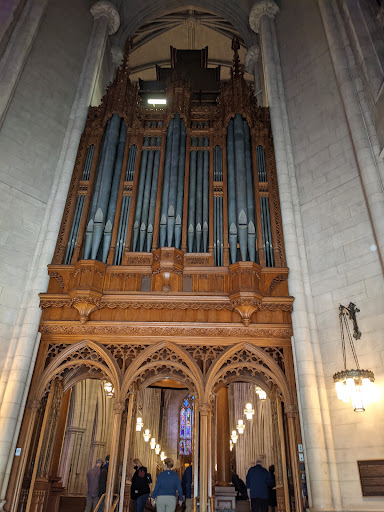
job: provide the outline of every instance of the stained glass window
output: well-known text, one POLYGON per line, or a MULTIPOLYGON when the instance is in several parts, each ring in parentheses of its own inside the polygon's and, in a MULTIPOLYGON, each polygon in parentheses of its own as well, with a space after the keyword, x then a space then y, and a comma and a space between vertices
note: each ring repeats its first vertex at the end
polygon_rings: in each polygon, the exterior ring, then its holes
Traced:
POLYGON ((193 410, 194 395, 187 395, 184 399, 181 406, 180 411, 180 425, 179 434, 180 438, 179 445, 179 455, 190 455, 192 451, 193 410))

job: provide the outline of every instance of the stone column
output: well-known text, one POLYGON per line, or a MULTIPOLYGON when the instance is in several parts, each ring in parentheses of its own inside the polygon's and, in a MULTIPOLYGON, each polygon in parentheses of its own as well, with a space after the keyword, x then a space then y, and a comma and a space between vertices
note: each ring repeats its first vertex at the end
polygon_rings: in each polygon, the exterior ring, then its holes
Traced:
MULTIPOLYGON (((307 303, 312 301, 310 287, 305 287, 303 271, 307 273, 307 265, 296 179, 293 163, 292 150, 279 54, 274 22, 274 18, 279 9, 274 0, 257 0, 250 14, 250 25, 253 30, 260 34, 265 78, 266 99, 270 109, 271 123, 274 140, 276 162, 287 263, 290 270, 288 283, 290 292, 295 298, 292 320, 294 335, 292 342, 296 360, 298 393, 300 398, 303 437, 305 441, 307 465, 311 488, 312 507, 319 509, 332 509, 333 502, 330 484, 329 464, 322 414, 327 411, 327 403, 320 405, 319 388, 310 328, 315 328, 310 322, 307 303)), ((337 473, 334 479, 338 487, 337 473)))
POLYGON ((110 461, 109 465, 105 499, 105 505, 104 510, 109 511, 112 505, 113 499, 113 494, 116 471, 118 456, 119 441, 120 437, 121 425, 122 414, 125 408, 125 404, 119 403, 115 403, 113 409, 114 414, 113 418, 113 422, 112 437, 110 453, 110 461))
POLYGON ((38 293, 46 291, 49 279, 47 272, 47 266, 51 261, 55 246, 80 139, 85 123, 89 106, 102 62, 108 35, 113 34, 119 28, 119 15, 112 3, 102 0, 91 6, 91 13, 95 19, 70 115, 44 218, 28 278, 30 285, 26 288, 22 301, 22 311, 18 318, 18 323, 15 327, 16 338, 13 338, 1 380, 5 383, 4 395, 0 413, 0 510, 2 512, 12 463, 15 446, 19 432, 23 398, 28 392, 27 382, 29 373, 35 362, 36 348, 35 342, 41 315, 38 293))
POLYGON ((6 116, 8 108, 11 102, 26 61, 28 57, 48 4, 48 0, 28 0, 25 4, 20 16, 6 47, 0 61, 0 129, 6 116))
POLYGON ((255 45, 248 49, 245 60, 245 71, 250 74, 254 76, 254 93, 256 97, 258 106, 263 106, 262 87, 261 75, 260 70, 260 49, 258 45, 255 45))
MULTIPOLYGON (((384 177, 382 165, 377 162, 373 150, 369 132, 363 109, 369 110, 365 95, 356 89, 352 75, 347 50, 351 53, 349 42, 338 10, 338 6, 328 0, 319 0, 319 5, 333 65, 347 121, 361 179, 370 215, 373 230, 378 246, 378 255, 383 267, 384 243, 384 188, 383 181, 384 177)), ((374 125, 369 127, 370 131, 376 132, 374 125)))
POLYGON ((229 414, 228 397, 228 386, 222 386, 217 393, 216 410, 217 434, 216 443, 217 441, 217 480, 216 485, 221 487, 231 485, 230 451, 229 443, 230 439, 229 414))
POLYGON ((128 407, 128 412, 127 417, 125 438, 122 470, 121 481, 120 497, 119 506, 119 512, 123 512, 124 500, 126 481, 128 454, 130 446, 131 440, 132 425, 133 409, 135 397, 134 393, 129 393, 128 400, 129 400, 128 407))

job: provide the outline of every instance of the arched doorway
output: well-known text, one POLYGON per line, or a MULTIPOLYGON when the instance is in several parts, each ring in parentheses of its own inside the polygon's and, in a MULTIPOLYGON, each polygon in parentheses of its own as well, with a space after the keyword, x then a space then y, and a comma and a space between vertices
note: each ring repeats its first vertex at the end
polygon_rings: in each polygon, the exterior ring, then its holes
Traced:
MULTIPOLYGON (((301 510, 303 506, 302 484, 305 480, 305 469, 303 464, 300 468, 298 448, 301 444, 301 440, 291 351, 289 347, 264 347, 256 346, 251 343, 241 343, 233 346, 226 350, 210 369, 205 391, 213 403, 212 414, 216 417, 207 430, 207 446, 211 446, 211 457, 212 487, 216 481, 217 492, 221 492, 220 488, 228 485, 233 474, 245 480, 247 470, 259 460, 263 461, 265 468, 275 465, 276 475, 277 511, 301 510), (237 427, 239 418, 244 423, 247 434, 237 436, 237 427), (240 440, 230 448, 230 432, 234 433, 240 440), (250 412, 245 420, 247 405, 250 412)), ((229 503, 228 492, 224 491, 222 500, 229 503)), ((216 507, 220 506, 220 498, 216 495, 216 507)))

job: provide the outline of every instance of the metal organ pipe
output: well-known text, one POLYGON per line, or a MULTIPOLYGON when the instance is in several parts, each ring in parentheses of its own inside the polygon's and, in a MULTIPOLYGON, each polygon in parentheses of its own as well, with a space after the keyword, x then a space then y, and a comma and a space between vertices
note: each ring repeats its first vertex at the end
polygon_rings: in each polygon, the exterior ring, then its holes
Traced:
MULTIPOLYGON (((269 197, 265 194, 260 196, 261 221, 262 225, 263 244, 265 255, 266 265, 271 268, 274 264, 273 246, 272 241, 271 223, 269 207, 269 197)), ((259 145, 256 150, 259 182, 263 183, 267 182, 267 178, 264 148, 259 145)))
POLYGON ((253 188, 253 177, 251 151, 251 144, 249 127, 247 121, 242 118, 241 114, 238 114, 229 122, 227 132, 227 171, 229 238, 229 243, 231 263, 237 262, 237 243, 239 243, 240 253, 240 257, 243 262, 249 260, 255 262, 257 258, 256 249, 255 210, 253 188))
MULTIPOLYGON (((195 226, 196 240, 196 251, 201 252, 202 226, 202 211, 203 179, 203 152, 200 148, 197 153, 197 163, 196 186, 196 222, 195 226)), ((201 135, 198 139, 198 147, 202 147, 203 142, 201 135)))
POLYGON ((237 233, 236 210, 236 195, 235 172, 235 161, 234 138, 234 131, 233 120, 231 120, 228 125, 227 134, 227 166, 228 212, 229 240, 229 247, 231 260, 231 264, 237 262, 237 233))
POLYGON ((106 220, 107 211, 110 194, 117 148, 119 139, 121 120, 118 114, 114 114, 110 121, 110 135, 108 145, 106 148, 104 166, 102 170, 101 168, 102 173, 96 208, 96 212, 94 218, 93 235, 92 240, 91 259, 96 259, 99 251, 100 244, 103 234, 104 227, 106 220))
POLYGON ((98 166, 91 203, 85 237, 84 250, 83 258, 88 260, 91 252, 91 250, 93 233, 94 217, 96 210, 97 202, 101 181, 102 175, 102 171, 104 166, 106 151, 109 141, 110 124, 111 120, 109 120, 106 125, 103 138, 98 166))
POLYGON ((182 211, 184 178, 185 168, 185 147, 186 141, 184 120, 180 118, 179 114, 175 114, 174 118, 170 121, 167 133, 166 149, 164 167, 164 172, 160 216, 160 247, 168 246, 169 247, 173 246, 180 249, 181 241, 182 211))
POLYGON ((118 114, 114 114, 109 121, 108 121, 102 146, 102 150, 91 206, 88 224, 86 232, 84 252, 84 259, 95 259, 97 258, 100 245, 106 220, 107 211, 110 195, 118 143, 119 139, 121 120, 118 114))
POLYGON ((246 201, 247 197, 246 184, 245 159, 244 134, 243 120, 240 114, 236 114, 234 121, 234 134, 235 156, 236 182, 236 196, 238 236, 241 256, 242 261, 247 261, 247 256, 248 230, 247 207, 246 201))
MULTIPOLYGON (((202 196, 203 194, 203 252, 208 252, 208 235, 209 213, 209 151, 205 149, 204 154, 203 179, 202 196)), ((206 136, 204 140, 204 146, 207 147, 209 146, 209 138, 206 136)))
MULTIPOLYGON (((153 230, 155 214, 156 206, 157 191, 159 171, 160 159, 160 150, 155 150, 154 166, 152 180, 150 198, 149 210, 148 217, 147 238, 146 251, 149 252, 151 251, 153 238, 153 230)), ((161 146, 161 137, 157 137, 156 146, 159 147, 161 146)))
MULTIPOLYGON (((146 172, 142 207, 140 225, 140 229, 139 250, 141 253, 144 249, 144 244, 146 239, 150 197, 153 171, 153 165, 155 153, 154 148, 149 150, 145 174, 146 172)), ((151 147, 155 146, 155 137, 150 137, 150 145, 151 147)))
MULTIPOLYGON (((140 172, 137 192, 136 207, 135 215, 134 220, 133 230, 132 251, 137 251, 136 247, 139 236, 141 215, 143 200, 144 189, 146 174, 148 155, 148 150, 144 149, 142 151, 142 156, 140 164, 140 172)), ((147 135, 144 139, 143 147, 149 146, 149 138, 147 135)))
POLYGON ((170 121, 167 132, 167 136, 165 153, 164 170, 163 182, 162 195, 160 217, 160 247, 164 247, 166 242, 167 228, 167 217, 169 186, 170 171, 171 167, 172 147, 173 133, 174 121, 174 117, 170 121))
POLYGON ((124 121, 122 119, 121 124, 119 141, 117 150, 113 176, 109 200, 108 208, 104 230, 102 262, 106 263, 112 236, 112 231, 116 210, 119 187, 124 155, 126 142, 127 129, 124 121))
POLYGON ((254 191, 253 182, 251 147, 250 130, 247 122, 244 118, 243 122, 244 136, 245 162, 246 174, 247 214, 248 212, 248 252, 250 261, 256 262, 256 239, 255 216, 254 191))
MULTIPOLYGON (((73 254, 77 239, 82 215, 85 201, 85 195, 78 194, 74 218, 72 223, 71 230, 67 246, 67 249, 64 261, 65 264, 70 264, 73 254)), ((89 181, 90 174, 95 148, 94 144, 88 148, 82 176, 82 181, 89 181)))
MULTIPOLYGON (((115 252, 114 262, 115 266, 121 264, 126 242, 127 228, 131 199, 131 195, 123 195, 119 224, 117 240, 115 252)), ((136 161, 137 153, 137 148, 134 144, 129 150, 127 166, 125 177, 125 181, 133 181, 136 161)))
MULTIPOLYGON (((222 196, 218 195, 214 197, 214 260, 216 266, 223 266, 223 205, 222 196)), ((221 146, 216 146, 214 149, 214 182, 219 182, 220 184, 223 180, 222 151, 221 146)))
POLYGON ((180 150, 180 134, 181 122, 180 117, 176 114, 174 118, 174 123, 172 143, 171 165, 169 183, 168 203, 167 214, 167 247, 173 247, 173 242, 175 223, 176 198, 178 179, 179 162, 180 150))
POLYGON ((184 192, 184 180, 185 166, 186 144, 186 131, 185 124, 181 122, 180 156, 179 154, 178 175, 177 192, 176 205, 175 228, 175 247, 179 249, 181 245, 182 231, 183 202, 184 192))
MULTIPOLYGON (((191 150, 190 157, 190 179, 189 186, 188 219, 188 232, 187 236, 188 248, 188 252, 193 252, 194 241, 195 235, 195 222, 196 200, 196 174, 197 150, 191 150)), ((196 148, 196 137, 191 137, 191 146, 196 148)))

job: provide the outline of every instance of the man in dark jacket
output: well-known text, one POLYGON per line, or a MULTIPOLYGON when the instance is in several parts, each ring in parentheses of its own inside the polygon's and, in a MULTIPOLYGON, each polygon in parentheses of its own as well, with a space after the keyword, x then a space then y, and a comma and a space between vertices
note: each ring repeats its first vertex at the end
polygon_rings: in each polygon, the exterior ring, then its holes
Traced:
MULTIPOLYGON (((108 472, 109 464, 109 455, 107 455, 104 463, 101 468, 99 480, 99 498, 104 494, 106 493, 106 488, 108 472)), ((104 512, 105 496, 100 506, 98 512, 104 512)))
POLYGON ((131 498, 134 502, 135 512, 143 512, 145 507, 146 502, 149 496, 150 490, 149 486, 152 482, 151 475, 147 472, 147 468, 142 466, 139 467, 135 466, 136 470, 132 478, 131 489, 131 498))
POLYGON ((185 497, 186 508, 186 512, 191 512, 192 508, 192 465, 189 465, 185 470, 182 477, 181 483, 184 497, 185 497))
POLYGON ((246 485, 249 490, 249 494, 251 501, 251 508, 252 512, 268 512, 268 487, 273 487, 273 482, 270 473, 266 469, 262 467, 262 461, 258 460, 255 466, 251 467, 248 472, 246 478, 246 485))
POLYGON ((99 480, 102 463, 103 463, 102 459, 98 459, 95 466, 88 471, 86 475, 87 483, 87 488, 86 507, 84 512, 90 512, 92 508, 95 509, 99 500, 98 494, 99 486, 99 480))

